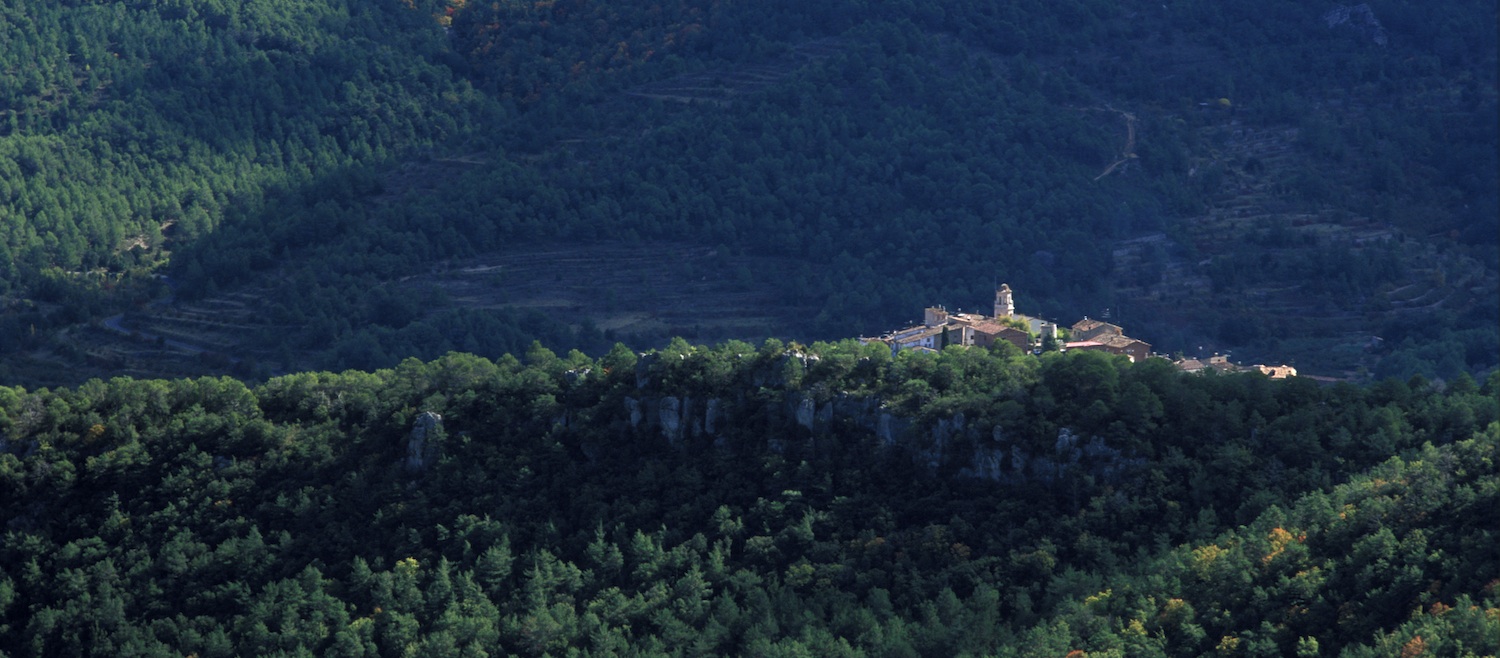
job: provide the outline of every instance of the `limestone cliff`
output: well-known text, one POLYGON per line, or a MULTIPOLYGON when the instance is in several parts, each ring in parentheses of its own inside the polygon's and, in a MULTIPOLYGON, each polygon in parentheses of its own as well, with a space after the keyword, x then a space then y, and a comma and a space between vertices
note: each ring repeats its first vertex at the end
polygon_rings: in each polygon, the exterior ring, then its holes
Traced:
MULTIPOLYGON (((661 440, 673 448, 685 450, 729 450, 747 455, 761 449, 774 452, 851 450, 890 451, 903 454, 930 471, 1009 484, 1052 484, 1073 476, 1084 475, 1117 482, 1143 461, 1099 438, 1079 436, 1070 428, 1057 428, 1055 436, 1010 436, 996 424, 977 422, 961 413, 935 418, 918 418, 894 408, 881 398, 867 393, 802 389, 784 377, 788 364, 801 365, 804 357, 792 353, 754 375, 755 392, 706 397, 703 391, 665 390, 655 369, 656 359, 641 359, 634 373, 635 389, 601 413, 615 415, 640 440, 661 440)), ((585 454, 597 454, 593 446, 584 446, 585 454)))

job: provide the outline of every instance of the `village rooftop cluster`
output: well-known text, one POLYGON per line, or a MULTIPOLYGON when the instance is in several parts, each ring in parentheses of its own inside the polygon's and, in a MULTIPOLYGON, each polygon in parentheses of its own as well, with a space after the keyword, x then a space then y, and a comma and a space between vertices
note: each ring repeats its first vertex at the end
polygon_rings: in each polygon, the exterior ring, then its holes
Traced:
MULTIPOLYGON (((1059 327, 1055 322, 1016 313, 1013 293, 1008 284, 1001 284, 995 294, 993 315, 949 312, 941 306, 925 308, 922 324, 894 331, 878 337, 859 339, 864 343, 885 343, 896 353, 903 350, 936 351, 952 345, 987 348, 1003 340, 1024 351, 1039 353, 1047 349, 1101 351, 1124 356, 1134 362, 1152 358, 1169 358, 1152 352, 1150 343, 1125 335, 1123 327, 1104 321, 1085 317, 1067 329, 1068 341, 1059 343, 1059 327)), ((1185 358, 1173 360, 1179 369, 1187 372, 1256 370, 1275 380, 1297 375, 1295 368, 1287 365, 1271 366, 1259 365, 1244 367, 1229 362, 1227 356, 1215 355, 1207 359, 1185 358)))

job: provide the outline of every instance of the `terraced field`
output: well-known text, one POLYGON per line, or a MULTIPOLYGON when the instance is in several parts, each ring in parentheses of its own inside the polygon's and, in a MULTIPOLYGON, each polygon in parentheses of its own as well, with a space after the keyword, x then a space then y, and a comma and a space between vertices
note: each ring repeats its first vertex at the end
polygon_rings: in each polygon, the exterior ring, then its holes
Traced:
POLYGON ((471 308, 516 308, 541 310, 573 326, 588 323, 622 338, 631 337, 651 341, 677 335, 708 341, 732 338, 753 338, 779 334, 817 310, 813 306, 788 303, 793 296, 779 275, 796 269, 798 263, 789 259, 731 256, 703 246, 677 243, 636 243, 581 245, 540 245, 444 265, 430 273, 405 279, 398 284, 415 291, 432 285, 442 290, 453 305, 471 308))
MULTIPOLYGON (((1169 221, 1168 231, 1124 239, 1114 244, 1112 282, 1117 319, 1159 348, 1219 351, 1249 342, 1232 336, 1237 325, 1257 336, 1257 351, 1237 353, 1236 360, 1292 363, 1309 374, 1357 378, 1371 369, 1378 356, 1369 350, 1390 318, 1460 310, 1496 299, 1500 283, 1482 264, 1434 246, 1430 235, 1414 236, 1367 214, 1348 196, 1360 186, 1349 170, 1315 168, 1296 126, 1248 127, 1228 113, 1209 108, 1215 119, 1200 133, 1201 152, 1189 154, 1189 181, 1216 177, 1214 201, 1194 216, 1169 221), (1362 262, 1399 261, 1399 272, 1374 290, 1312 285, 1286 273, 1332 252, 1362 262), (1308 187, 1321 187, 1322 202, 1306 201, 1308 187)), ((570 326, 592 326, 640 348, 680 335, 705 343, 730 338, 756 339, 805 325, 823 301, 802 299, 791 273, 818 265, 785 259, 733 256, 699 244, 658 242, 623 244, 531 244, 462 261, 435 262, 428 271, 380 283, 417 293, 440 289, 447 308, 532 309, 570 326)), ((300 368, 311 355, 284 348, 262 349, 264 335, 293 334, 303 328, 274 322, 269 298, 279 275, 270 272, 262 280, 192 304, 165 300, 116 318, 67 330, 53 346, 7 363, 25 381, 59 385, 95 376, 126 375, 140 377, 281 372, 300 368)), ((633 87, 605 100, 601 113, 635 116, 648 101, 723 107, 786 79, 810 62, 837 55, 851 45, 835 38, 804 43, 769 61, 688 74, 633 87)), ((549 176, 588 176, 595 149, 613 141, 639 139, 653 129, 641 122, 540 142, 530 151, 511 154, 549 176)), ((438 183, 488 163, 485 152, 416 160, 388 173, 374 203, 441 193, 438 183)), ((1103 103, 1083 109, 1121 130, 1118 159, 1098 173, 1099 178, 1139 176, 1151 165, 1137 166, 1136 141, 1150 142, 1150 132, 1137 133, 1137 114, 1150 126, 1151 108, 1118 109, 1103 103)), ((1181 65, 1168 62, 1159 73, 1167 77, 1181 65)), ((1330 103, 1331 111, 1357 111, 1330 103)), ((1004 58, 987 54, 1003 69, 1004 58)), ((1064 65, 1039 59, 1042 67, 1064 65)))
MULTIPOLYGON (((1483 299, 1493 299, 1500 284, 1478 261, 1439 251, 1433 244, 1403 234, 1397 227, 1349 211, 1350 203, 1331 202, 1317 205, 1297 201, 1296 186, 1305 184, 1306 155, 1298 152, 1296 128, 1250 129, 1231 120, 1205 130, 1205 142, 1218 145, 1195 161, 1195 176, 1217 168, 1223 178, 1216 200, 1204 213, 1176 222, 1174 235, 1156 234, 1120 241, 1113 250, 1116 297, 1158 332, 1205 322, 1217 314, 1221 323, 1241 322, 1280 337, 1272 352, 1264 348, 1244 357, 1255 360, 1288 361, 1316 374, 1355 378, 1372 368, 1377 356, 1367 351, 1392 315, 1433 313, 1443 309, 1460 311, 1483 299), (1306 272, 1309 260, 1332 254, 1346 254, 1350 262, 1394 261, 1399 274, 1379 288, 1352 295, 1334 288, 1321 288, 1277 273, 1293 269, 1306 272), (1259 265, 1255 272, 1228 284, 1214 285, 1214 269, 1253 258, 1259 265)), ((1228 347, 1217 335, 1201 334, 1186 337, 1212 351, 1228 347)), ((1338 190, 1346 173, 1320 170, 1326 186, 1338 190)), ((1330 266, 1325 276, 1338 277, 1336 267, 1330 266)))
MULTIPOLYGON (((661 242, 588 245, 534 244, 471 259, 437 263, 427 272, 380 283, 418 294, 440 288, 446 300, 442 308, 532 309, 573 327, 588 324, 636 347, 649 347, 677 335, 708 342, 737 338, 753 340, 786 332, 818 311, 810 300, 797 304, 784 276, 802 265, 789 259, 733 256, 700 245, 661 242)), ((126 376, 144 378, 216 375, 258 376, 302 369, 313 355, 279 346, 266 347, 263 336, 295 335, 305 327, 273 323, 271 274, 263 281, 195 302, 166 300, 103 321, 71 328, 60 335, 54 347, 15 357, 8 365, 17 380, 45 386, 73 384, 94 377, 126 376)))
POLYGON ((727 106, 737 97, 764 89, 784 79, 807 63, 838 54, 847 46, 843 41, 835 38, 828 38, 803 43, 793 48, 783 56, 767 62, 683 75, 639 86, 625 92, 627 96, 684 103, 697 103, 727 106))

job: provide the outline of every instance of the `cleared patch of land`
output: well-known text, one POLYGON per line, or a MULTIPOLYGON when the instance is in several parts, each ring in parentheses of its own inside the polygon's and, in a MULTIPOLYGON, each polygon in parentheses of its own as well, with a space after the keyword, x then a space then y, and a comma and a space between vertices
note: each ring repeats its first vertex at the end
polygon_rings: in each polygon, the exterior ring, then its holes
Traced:
POLYGON ((792 304, 793 293, 781 277, 801 264, 789 259, 729 255, 705 246, 679 243, 645 242, 580 245, 536 245, 458 262, 444 263, 429 273, 405 278, 397 284, 414 292, 423 288, 439 288, 453 307, 538 309, 573 327, 588 324, 622 338, 643 338, 648 342, 677 334, 700 340, 763 337, 783 333, 817 310, 809 304, 792 304))
MULTIPOLYGON (((527 244, 465 260, 436 262, 428 271, 378 283, 426 297, 436 288, 444 301, 429 313, 452 308, 534 310, 567 327, 593 327, 634 347, 646 348, 678 335, 705 342, 784 335, 816 313, 818 305, 797 298, 785 275, 806 265, 790 259, 730 255, 704 245, 665 242, 585 244, 527 244)), ((169 300, 62 332, 51 347, 16 356, 6 364, 15 380, 45 386, 74 384, 93 377, 127 376, 149 378, 232 374, 242 376, 295 371, 309 367, 314 355, 267 341, 267 337, 296 336, 306 328, 278 316, 272 289, 280 274, 268 273, 261 280, 197 301, 169 300)))

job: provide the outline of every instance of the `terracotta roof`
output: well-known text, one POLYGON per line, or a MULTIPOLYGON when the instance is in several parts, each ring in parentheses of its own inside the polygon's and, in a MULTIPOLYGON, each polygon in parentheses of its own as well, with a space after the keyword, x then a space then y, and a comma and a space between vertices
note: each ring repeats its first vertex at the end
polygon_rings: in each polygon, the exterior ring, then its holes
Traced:
POLYGON ((938 326, 934 327, 915 327, 900 331, 888 337, 889 340, 896 342, 903 343, 934 336, 947 330, 947 326, 938 326))
POLYGON ((1019 329, 1010 325, 992 320, 987 320, 975 323, 971 326, 977 331, 997 335, 1007 330, 1025 333, 1024 330, 1019 329))
POLYGON ((1113 347, 1126 347, 1134 343, 1138 343, 1149 346, 1149 344, 1137 339, 1122 335, 1099 336, 1096 340, 1106 345, 1113 347))
POLYGON ((1086 331, 1087 330, 1103 326, 1110 326, 1120 328, 1116 325, 1099 320, 1097 320, 1085 317, 1073 325, 1073 329, 1086 331))

